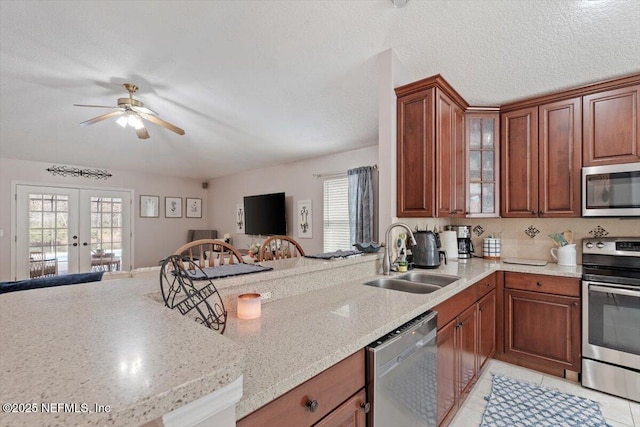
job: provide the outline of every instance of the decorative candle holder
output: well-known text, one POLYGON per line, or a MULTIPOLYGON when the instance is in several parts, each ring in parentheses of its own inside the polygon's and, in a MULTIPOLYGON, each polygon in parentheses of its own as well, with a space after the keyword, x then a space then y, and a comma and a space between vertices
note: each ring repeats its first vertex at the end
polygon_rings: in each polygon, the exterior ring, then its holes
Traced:
POLYGON ((239 319, 245 319, 245 320, 258 318, 261 314, 261 295, 257 293, 251 293, 247 294, 241 294, 238 296, 237 307, 237 314, 239 319))

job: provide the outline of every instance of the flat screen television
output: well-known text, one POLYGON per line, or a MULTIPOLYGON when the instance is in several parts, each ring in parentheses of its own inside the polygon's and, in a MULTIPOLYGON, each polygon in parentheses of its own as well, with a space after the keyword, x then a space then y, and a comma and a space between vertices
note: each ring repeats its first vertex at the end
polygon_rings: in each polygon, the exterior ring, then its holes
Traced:
POLYGON ((256 235, 286 235, 285 193, 268 194, 251 196, 244 197, 245 229, 245 234, 256 235))

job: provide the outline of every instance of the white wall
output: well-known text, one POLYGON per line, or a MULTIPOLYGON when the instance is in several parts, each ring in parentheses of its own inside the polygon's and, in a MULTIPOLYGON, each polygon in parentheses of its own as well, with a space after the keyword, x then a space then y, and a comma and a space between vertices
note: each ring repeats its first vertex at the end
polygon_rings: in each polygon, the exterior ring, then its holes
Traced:
POLYGON ((12 181, 28 182, 38 184, 69 186, 77 185, 86 187, 103 188, 133 189, 134 195, 133 208, 134 256, 134 267, 156 266, 161 259, 171 254, 186 241, 188 229, 209 229, 208 223, 207 200, 208 192, 202 188, 200 180, 173 177, 128 171, 108 170, 113 176, 107 180, 99 180, 83 178, 67 178, 52 175, 45 170, 53 164, 49 163, 27 161, 4 158, 0 158, 0 228, 5 234, 0 239, 0 281, 11 281, 11 213, 12 181), (160 195, 160 218, 139 218, 139 200, 140 195, 160 195), (183 197, 183 219, 164 219, 164 196, 183 197), (184 202, 186 197, 203 198, 203 219, 184 218, 184 202))
POLYGON ((236 204, 243 204, 243 196, 280 192, 284 192, 286 196, 287 233, 300 242, 306 253, 310 254, 323 252, 322 230, 323 213, 323 180, 312 176, 316 174, 343 171, 354 167, 375 165, 378 161, 378 149, 376 145, 367 148, 333 154, 328 156, 282 165, 264 168, 213 179, 209 181, 209 207, 211 227, 218 230, 219 236, 229 232, 232 236, 234 246, 240 249, 248 249, 249 245, 258 242, 258 238, 236 233, 236 222, 235 218, 236 204), (299 200, 312 200, 313 218, 312 231, 313 239, 298 239, 297 226, 297 219, 293 212, 299 200))

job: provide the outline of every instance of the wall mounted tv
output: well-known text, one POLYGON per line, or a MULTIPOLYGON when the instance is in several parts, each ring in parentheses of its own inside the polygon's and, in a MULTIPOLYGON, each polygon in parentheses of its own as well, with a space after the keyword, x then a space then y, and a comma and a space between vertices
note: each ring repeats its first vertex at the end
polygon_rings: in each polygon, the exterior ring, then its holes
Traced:
POLYGON ((268 194, 251 196, 244 196, 245 228, 245 233, 252 235, 286 235, 287 230, 286 224, 285 201, 285 193, 268 194))

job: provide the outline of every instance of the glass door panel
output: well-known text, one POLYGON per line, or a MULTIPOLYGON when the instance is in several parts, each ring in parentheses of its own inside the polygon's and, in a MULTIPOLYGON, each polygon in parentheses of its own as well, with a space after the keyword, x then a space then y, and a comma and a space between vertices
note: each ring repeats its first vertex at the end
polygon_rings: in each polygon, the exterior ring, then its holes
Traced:
POLYGON ((90 251, 81 256, 81 263, 92 271, 121 271, 130 269, 130 222, 131 196, 129 192, 115 191, 82 190, 81 203, 89 207, 87 216, 81 215, 81 224, 87 223, 89 229, 86 242, 83 240, 82 245, 88 247, 90 251))
POLYGON ((498 190, 497 168, 499 167, 497 150, 498 114, 493 112, 475 112, 466 114, 468 145, 467 186, 468 184, 467 217, 493 217, 498 216, 498 190))
POLYGON ((58 188, 17 185, 17 224, 18 230, 16 242, 17 253, 16 262, 16 278, 20 279, 44 277, 51 277, 77 270, 78 223, 77 208, 78 199, 76 190, 58 188))

